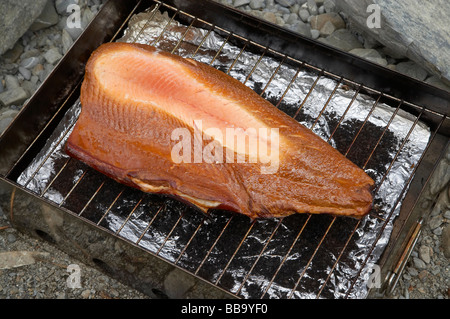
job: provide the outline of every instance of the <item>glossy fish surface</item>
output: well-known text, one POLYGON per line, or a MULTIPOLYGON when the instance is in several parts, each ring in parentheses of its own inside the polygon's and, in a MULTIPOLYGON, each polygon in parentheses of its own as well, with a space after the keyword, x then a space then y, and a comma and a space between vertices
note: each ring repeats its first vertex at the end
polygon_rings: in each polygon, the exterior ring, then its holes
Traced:
POLYGON ((145 192, 166 194, 191 204, 206 212, 210 209, 226 209, 255 218, 283 217, 295 213, 324 213, 343 216, 362 217, 370 211, 373 198, 371 192, 374 182, 367 174, 314 133, 278 109, 236 79, 203 63, 173 55, 144 44, 108 43, 99 47, 91 56, 86 66, 86 73, 81 89, 81 113, 66 145, 67 153, 121 183, 138 188, 145 192))

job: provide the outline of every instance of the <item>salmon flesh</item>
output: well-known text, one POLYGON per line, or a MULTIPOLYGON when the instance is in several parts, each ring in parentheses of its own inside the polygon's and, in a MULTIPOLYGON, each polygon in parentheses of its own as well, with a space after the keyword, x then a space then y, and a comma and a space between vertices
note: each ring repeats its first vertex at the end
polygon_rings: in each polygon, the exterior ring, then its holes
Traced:
POLYGON ((148 45, 123 43, 108 43, 100 46, 91 56, 86 66, 85 77, 81 87, 81 113, 66 145, 68 154, 119 182, 139 189, 145 192, 165 194, 191 204, 206 212, 211 209, 224 209, 247 215, 251 218, 283 217, 295 213, 322 213, 360 218, 370 211, 373 199, 371 192, 374 182, 367 174, 321 138, 234 78, 206 64, 167 53, 148 45))

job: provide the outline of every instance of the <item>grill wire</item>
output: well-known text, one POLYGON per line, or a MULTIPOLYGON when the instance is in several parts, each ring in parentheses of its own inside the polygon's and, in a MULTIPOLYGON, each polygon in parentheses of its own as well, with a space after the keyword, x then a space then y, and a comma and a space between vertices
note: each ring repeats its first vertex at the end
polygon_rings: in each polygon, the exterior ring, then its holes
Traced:
MULTIPOLYGON (((411 167, 401 188, 389 207, 379 208, 376 201, 373 209, 368 216, 360 220, 323 215, 299 214, 283 218, 250 221, 247 217, 222 211, 204 214, 171 198, 141 192, 116 183, 64 153, 63 147, 80 111, 79 100, 67 113, 40 154, 19 179, 18 183, 45 198, 110 232, 129 241, 238 297, 249 298, 357 298, 366 296, 368 276, 388 239, 386 235, 422 157, 411 167), (374 228, 376 232, 370 241, 364 242, 364 234, 374 228), (361 245, 366 246, 363 252, 357 248, 361 245)), ((338 89, 348 91, 350 101, 328 136, 324 138, 370 174, 377 173, 375 193, 377 197, 390 172, 395 170, 400 154, 405 151, 405 146, 420 125, 420 120, 426 109, 387 95, 292 58, 246 39, 159 1, 153 1, 153 10, 147 12, 147 20, 142 29, 129 42, 137 41, 160 11, 168 11, 168 22, 150 43, 175 54, 182 53, 195 59, 203 51, 207 51, 210 65, 218 67, 247 84, 255 74, 258 66, 267 56, 278 63, 261 87, 256 88, 262 96, 270 100, 273 104, 320 134, 324 115, 338 89), (362 92, 371 95, 374 102, 354 135, 344 143, 336 143, 343 138, 340 129, 345 123, 344 118, 362 92), (390 129, 405 105, 412 108, 415 113, 402 141, 396 146, 392 141, 390 129), (286 108, 285 102, 293 85, 306 71, 313 76, 303 98, 297 100, 296 109, 286 108), (314 102, 315 90, 325 81, 331 80, 335 83, 330 95, 323 101, 316 117, 309 116, 308 109, 314 102), (391 115, 381 131, 375 131, 369 120, 383 102, 393 105, 391 115), (268 93, 271 84, 287 65, 293 71, 292 76, 276 99, 268 93), (258 56, 253 66, 246 66, 246 76, 232 71, 243 66, 238 60, 248 52, 258 56), (226 69, 222 60, 230 61, 230 57, 221 55, 228 44, 240 49, 226 69), (197 27, 204 30, 203 37, 197 46, 186 40, 197 27), (175 40, 170 38, 171 30, 177 20, 183 21, 185 27, 178 30, 181 37, 175 40), (214 33, 225 39, 212 53, 208 42, 214 33), (381 168, 377 166, 386 154, 388 148, 390 153, 388 164, 381 168), (372 142, 369 146, 363 144, 369 135, 372 142)), ((431 133, 422 154, 424 153, 439 129, 440 125, 431 133)))

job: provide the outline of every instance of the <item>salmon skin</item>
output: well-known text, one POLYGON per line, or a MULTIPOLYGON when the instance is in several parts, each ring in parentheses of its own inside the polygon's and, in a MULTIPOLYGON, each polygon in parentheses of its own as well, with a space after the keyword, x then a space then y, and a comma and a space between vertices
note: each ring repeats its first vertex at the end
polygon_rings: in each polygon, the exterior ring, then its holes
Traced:
POLYGON ((81 113, 66 144, 68 154, 121 183, 137 188, 145 192, 165 194, 191 204, 205 212, 211 209, 223 209, 247 215, 250 219, 280 217, 296 213, 322 213, 360 218, 370 211, 373 199, 371 192, 374 182, 366 173, 311 131, 275 107, 239 81, 205 64, 171 54, 143 44, 107 43, 95 50, 87 63, 85 76, 81 89, 81 113))

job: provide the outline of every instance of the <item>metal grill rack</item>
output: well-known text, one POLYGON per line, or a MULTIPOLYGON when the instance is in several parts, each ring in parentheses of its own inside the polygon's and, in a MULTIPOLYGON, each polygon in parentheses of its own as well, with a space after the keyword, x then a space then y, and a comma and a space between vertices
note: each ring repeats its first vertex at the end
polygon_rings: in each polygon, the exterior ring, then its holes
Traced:
MULTIPOLYGON (((313 63, 306 56, 304 60, 281 49, 223 25, 214 24, 210 17, 221 10, 238 18, 239 23, 255 28, 273 28, 279 35, 290 36, 270 25, 208 1, 194 14, 194 0, 181 5, 175 1, 138 1, 128 12, 110 40, 115 41, 122 33, 132 15, 149 7, 169 12, 169 22, 150 44, 158 45, 173 22, 178 21, 186 26, 177 42, 170 48, 165 44, 164 49, 175 54, 180 50, 189 50, 189 56, 194 59, 212 33, 219 34, 224 40, 219 49, 211 55, 211 66, 218 59, 230 60, 223 72, 230 73, 246 51, 259 56, 254 65, 249 65, 244 83, 249 80, 263 58, 268 56, 279 63, 259 89, 262 96, 285 64, 296 71, 278 99, 270 102, 297 120, 307 122, 313 130, 338 90, 346 89, 353 94, 343 114, 334 123, 328 141, 334 140, 339 151, 361 167, 376 174, 375 198, 419 122, 425 122, 430 128, 430 139, 419 160, 408 172, 408 177, 389 209, 378 209, 377 204, 367 217, 361 220, 323 215, 299 214, 279 219, 250 221, 247 217, 223 211, 213 211, 206 215, 173 199, 151 194, 146 194, 119 184, 64 154, 63 145, 73 126, 74 111, 79 107, 78 98, 81 79, 75 81, 71 90, 67 91, 54 113, 35 137, 12 163, 2 177, 7 183, 54 207, 114 236, 142 249, 143 254, 150 254, 238 298, 355 298, 367 295, 359 289, 367 283, 368 265, 381 261, 374 257, 387 226, 393 223, 395 209, 402 205, 401 216, 410 216, 415 205, 415 199, 423 188, 412 182, 415 176, 429 176, 435 165, 427 166, 429 153, 434 152, 445 144, 439 136, 448 134, 448 116, 438 102, 430 107, 415 103, 420 97, 409 100, 326 68, 313 63), (345 116, 361 93, 373 98, 373 105, 362 122, 353 127, 351 137, 342 127, 345 116), (332 79, 336 84, 330 95, 325 97, 322 109, 313 119, 303 112, 321 79, 332 79), (286 106, 283 100, 292 85, 305 71, 316 76, 295 109, 286 106), (389 129, 399 112, 407 111, 413 118, 405 136, 397 145, 390 142, 389 129), (391 105, 393 114, 382 130, 374 130, 368 121, 379 104, 391 105), (362 233, 373 224, 378 224, 376 234, 359 256, 354 255, 362 233), (205 35, 196 47, 184 40, 192 28, 206 29, 205 35), (239 53, 233 57, 221 57, 222 48, 229 43, 239 48, 239 53), (43 148, 47 151, 30 171, 30 164, 43 148), (24 183, 17 182, 25 170, 29 172, 24 183), (49 162, 53 166, 50 175, 45 171, 49 162), (339 269, 346 267, 354 271, 346 274, 339 269), (36 176, 42 181, 36 189, 36 176), (387 160, 387 165, 379 165, 381 160, 387 160), (393 156, 386 153, 394 147, 393 156), (55 129, 61 131, 52 138, 55 129), (48 137, 54 143, 48 145, 48 137)), ((120 5, 111 0, 99 15, 106 15, 105 11, 120 5)), ((396 238, 399 232, 395 228, 391 235, 396 238)), ((3 138, 14 132, 12 128, 3 138)))

